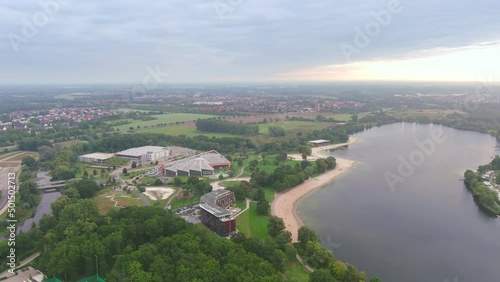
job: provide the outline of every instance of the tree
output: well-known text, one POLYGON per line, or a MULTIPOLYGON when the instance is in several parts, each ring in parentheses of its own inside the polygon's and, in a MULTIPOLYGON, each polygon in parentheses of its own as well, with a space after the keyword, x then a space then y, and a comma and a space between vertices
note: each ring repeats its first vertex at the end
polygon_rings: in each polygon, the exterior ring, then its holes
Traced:
POLYGON ((356 114, 352 114, 351 117, 351 121, 356 122, 358 121, 358 115, 356 114))
POLYGON ((132 167, 133 169, 137 167, 137 162, 135 161, 133 161, 131 165, 131 169, 132 167))
POLYGON ((279 235, 281 231, 285 230, 285 225, 283 219, 276 216, 272 216, 269 218, 268 225, 268 232, 271 237, 275 237, 279 235))
POLYGON ((122 171, 122 172, 124 175, 128 175, 128 171, 127 168, 123 168, 122 171))
MULTIPOLYGON (((334 282, 336 281, 334 278, 327 269, 318 269, 316 270, 310 274, 310 282, 334 282)), ((355 281, 358 282, 360 281, 355 281)))
POLYGON ((303 226, 299 228, 298 233, 298 239, 301 245, 305 247, 308 242, 313 241, 311 242, 316 242, 319 240, 317 234, 312 230, 305 226, 303 226))
POLYGON ((173 181, 175 186, 181 186, 183 183, 182 179, 179 177, 174 177, 173 181))
MULTIPOLYGON (((335 261, 335 260, 331 251, 326 249, 321 246, 320 242, 316 241, 309 241, 306 245, 304 255, 308 263, 315 267, 320 268, 325 268, 335 261)), ((357 280, 348 280, 351 281, 359 281, 357 280)))
POLYGON ((283 127, 277 126, 270 126, 268 130, 270 135, 273 137, 282 137, 286 135, 285 129, 283 127))
POLYGON ((68 188, 63 191, 63 195, 67 196, 68 198, 72 200, 76 200, 80 198, 80 195, 78 191, 75 187, 70 187, 72 188, 68 188))
POLYGON ((92 198, 95 194, 96 192, 100 190, 100 187, 91 179, 82 179, 74 184, 74 186, 82 198, 92 198))
POLYGON ((32 171, 36 171, 38 168, 38 163, 35 158, 32 158, 34 157, 28 155, 28 156, 23 157, 21 164, 25 166, 30 170, 32 171))
POLYGON ((315 161, 316 162, 316 166, 317 170, 319 173, 323 173, 325 172, 327 167, 326 163, 324 159, 320 158, 315 161))
POLYGON ((93 170, 93 174, 95 177, 98 173, 96 169, 93 170))
POLYGON ((308 155, 309 157, 312 153, 312 148, 310 146, 302 145, 297 147, 297 150, 301 155, 304 160, 306 160, 308 155))
POLYGON ((257 204, 256 210, 259 215, 263 215, 265 216, 269 215, 270 205, 268 201, 266 200, 261 200, 263 201, 259 201, 257 204))
POLYGON ((56 155, 57 151, 56 149, 49 146, 44 145, 37 148, 40 156, 40 160, 42 161, 49 160, 53 159, 56 155))
POLYGON ((287 159, 287 153, 283 151, 281 151, 281 153, 280 151, 276 157, 276 160, 280 162, 288 160, 287 159))
POLYGON ((287 255, 289 259, 294 259, 297 253, 297 251, 295 247, 292 243, 286 243, 284 247, 284 251, 286 255, 287 255))

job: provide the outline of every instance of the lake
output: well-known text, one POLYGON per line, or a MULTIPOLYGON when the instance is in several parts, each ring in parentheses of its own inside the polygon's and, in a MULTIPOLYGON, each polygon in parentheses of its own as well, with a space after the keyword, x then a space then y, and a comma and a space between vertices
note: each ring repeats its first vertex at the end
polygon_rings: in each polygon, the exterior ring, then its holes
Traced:
POLYGON ((367 273, 369 277, 377 276, 386 282, 411 282, 415 281, 458 282, 469 281, 500 282, 500 219, 492 218, 481 212, 473 200, 472 194, 466 189, 461 180, 466 169, 475 169, 479 166, 490 162, 492 156, 499 153, 495 137, 484 134, 458 130, 434 124, 397 123, 367 130, 354 136, 362 140, 346 149, 333 151, 332 156, 359 161, 355 167, 329 185, 312 193, 299 202, 297 211, 305 224, 317 232, 324 246, 332 250, 336 258, 354 265, 367 273))

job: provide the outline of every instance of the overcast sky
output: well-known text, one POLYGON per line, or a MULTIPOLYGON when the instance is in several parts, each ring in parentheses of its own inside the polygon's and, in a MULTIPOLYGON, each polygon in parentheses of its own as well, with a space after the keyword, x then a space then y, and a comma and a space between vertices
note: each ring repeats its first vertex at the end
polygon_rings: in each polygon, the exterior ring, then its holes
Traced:
POLYGON ((175 82, 309 80, 473 80, 483 77, 500 81, 500 4, 498 0, 365 0, 178 0, 151 1, 139 0, 3 0, 0 9, 0 83, 104 83, 108 82, 131 83, 141 82, 154 68, 170 75, 161 77, 162 82, 175 82), (374 14, 381 14, 383 19, 376 21, 374 14), (41 3, 50 3, 48 10, 41 3))

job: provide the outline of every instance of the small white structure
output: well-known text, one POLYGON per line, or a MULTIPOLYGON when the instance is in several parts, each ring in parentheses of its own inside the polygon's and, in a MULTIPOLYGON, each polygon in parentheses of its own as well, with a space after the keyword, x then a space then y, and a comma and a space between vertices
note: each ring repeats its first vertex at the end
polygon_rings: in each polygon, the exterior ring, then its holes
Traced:
POLYGON ((308 141, 308 144, 315 147, 330 145, 331 143, 331 141, 329 140, 319 139, 321 140, 314 140, 308 141))
POLYGON ((95 152, 97 153, 93 153, 79 156, 77 161, 89 163, 104 164, 106 160, 107 160, 114 157, 114 154, 110 153, 103 153, 95 152))

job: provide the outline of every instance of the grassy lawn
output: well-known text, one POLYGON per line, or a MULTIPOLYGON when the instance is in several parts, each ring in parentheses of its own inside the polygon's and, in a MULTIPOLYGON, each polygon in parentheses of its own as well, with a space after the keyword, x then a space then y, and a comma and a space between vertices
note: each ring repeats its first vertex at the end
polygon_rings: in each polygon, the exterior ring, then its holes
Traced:
MULTIPOLYGON (((10 157, 4 157, 9 159, 7 160, 9 161, 22 161, 23 158, 27 156, 30 156, 36 159, 39 157, 39 154, 35 152, 23 152, 23 153, 13 157, 9 158, 10 157)), ((11 154, 10 156, 12 156, 11 154)))
POLYGON ((276 191, 270 187, 265 187, 264 190, 266 199, 270 204, 274 199, 274 195, 275 197, 274 193, 276 191))
MULTIPOLYGON (((343 122, 351 121, 351 114, 331 114, 327 115, 321 114, 326 118, 333 118, 338 121, 345 121, 343 122)), ((358 118, 362 118, 367 116, 371 113, 369 112, 361 112, 363 113, 358 113, 358 118)))
POLYGON ((115 208, 115 200, 118 206, 122 207, 131 206, 143 206, 142 201, 133 193, 129 194, 123 191, 116 191, 116 193, 113 189, 109 188, 103 190, 99 192, 97 196, 94 198, 98 205, 99 209, 103 214, 108 212, 110 209, 115 208), (112 201, 112 198, 114 194, 114 201, 112 201))
POLYGON ((310 273, 306 268, 295 259, 291 259, 293 260, 288 261, 285 270, 285 274, 284 272, 287 281, 309 281, 309 277, 310 273))
POLYGON ((171 202, 171 209, 173 210, 186 206, 199 203, 200 199, 201 196, 197 196, 195 195, 191 198, 182 198, 175 197, 171 202))
MULTIPOLYGON (((275 161, 276 155, 270 155, 265 158, 268 162, 268 164, 264 165, 261 160, 257 166, 261 171, 264 171, 270 174, 273 173, 276 168, 280 165, 289 165, 292 167, 294 167, 296 163, 301 163, 301 160, 286 160, 279 163, 279 165, 274 165, 275 161)), ((245 172, 247 172, 251 174, 254 170, 249 166, 245 167, 245 172)))
POLYGON ((130 180, 137 176, 138 175, 142 174, 148 171, 149 171, 149 169, 145 169, 145 170, 134 171, 132 172, 128 172, 127 175, 123 174, 124 173, 120 174, 120 178, 122 178, 124 180, 130 180))
MULTIPOLYGON (((140 180, 139 180, 141 184, 143 184, 147 186, 152 186, 154 183, 156 179, 155 177, 147 176, 140 178, 140 180)), ((161 184, 160 186, 162 186, 161 184)))
POLYGON ((160 133, 173 136, 184 135, 191 137, 201 135, 203 135, 211 138, 212 137, 220 138, 225 137, 244 137, 244 136, 232 134, 221 133, 217 133, 203 132, 199 131, 194 127, 182 125, 173 125, 171 126, 154 128, 150 128, 137 130, 137 132, 144 133, 160 133))
MULTIPOLYGON (((277 122, 271 122, 263 124, 258 124, 259 128, 259 134, 254 136, 247 136, 222 133, 214 133, 197 131, 195 127, 182 125, 175 125, 163 127, 140 129, 136 129, 137 125, 130 124, 119 126, 120 131, 125 131, 129 130, 129 127, 134 127, 134 132, 160 133, 177 136, 178 135, 185 135, 190 137, 200 135, 204 135, 208 137, 215 137, 219 138, 224 137, 235 137, 250 138, 254 143, 260 144, 274 140, 278 140, 284 138, 295 138, 298 132, 307 133, 317 129, 319 130, 327 127, 331 123, 323 122, 288 121, 284 120, 281 120, 277 122), (284 128, 286 132, 286 137, 271 137, 268 132, 270 126, 280 126, 284 128)), ((159 123, 157 122, 153 124, 159 123)))
POLYGON ((163 123, 168 124, 186 122, 190 122, 199 118, 207 118, 216 117, 213 115, 198 114, 186 113, 172 113, 168 114, 163 114, 150 116, 157 118, 154 120, 148 120, 146 121, 130 119, 124 119, 113 121, 114 122, 125 120, 131 123, 127 124, 114 127, 114 130, 125 131, 129 130, 130 127, 133 127, 135 130, 139 125, 142 129, 144 126, 152 127, 150 126, 156 126, 163 123))
POLYGON ((246 208, 246 201, 244 200, 240 200, 235 202, 236 206, 242 210, 246 208))
POLYGON ((241 181, 224 181, 226 182, 221 182, 220 185, 228 188, 231 188, 239 185, 241 181))
POLYGON ((431 119, 432 120, 439 120, 446 116, 446 115, 451 114, 455 112, 466 115, 468 115, 467 113, 460 111, 455 110, 435 109, 410 109, 406 110, 393 110, 389 111, 389 113, 398 118, 410 118, 427 117, 431 119))
POLYGON ((267 228, 269 217, 261 216, 257 214, 256 203, 250 203, 250 208, 239 216, 237 217, 236 222, 236 226, 239 231, 248 237, 254 237, 263 239, 269 236, 268 233, 267 228))

